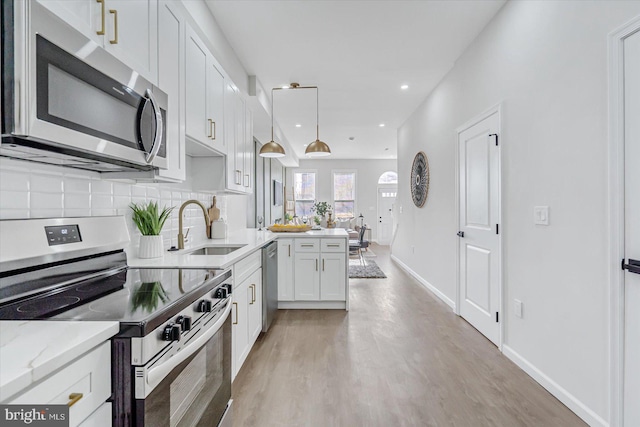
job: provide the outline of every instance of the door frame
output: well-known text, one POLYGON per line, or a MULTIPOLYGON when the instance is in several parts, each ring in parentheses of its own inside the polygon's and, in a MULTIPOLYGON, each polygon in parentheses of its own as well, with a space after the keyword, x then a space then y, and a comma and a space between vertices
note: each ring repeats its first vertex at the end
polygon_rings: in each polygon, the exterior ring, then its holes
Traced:
POLYGON ((609 258, 608 262, 609 274, 610 348, 610 426, 620 426, 623 421, 624 399, 624 335, 625 331, 624 308, 625 304, 624 291, 624 276, 619 264, 624 256, 624 106, 624 40, 640 30, 640 15, 610 33, 608 37, 608 58, 609 128, 609 160, 608 164, 609 192, 609 258))
MULTIPOLYGON (((380 217, 380 190, 388 188, 389 189, 394 189, 396 192, 396 201, 397 199, 397 195, 398 183, 394 184, 378 184, 376 191, 376 216, 380 217)), ((379 236, 380 228, 378 225, 376 228, 376 237, 375 242, 379 244, 379 236)), ((389 241, 389 246, 391 246, 393 239, 393 227, 392 225, 391 234, 389 241)), ((392 211, 392 216, 394 220, 394 226, 396 221, 392 211)))
MULTIPOLYGON (((459 176, 460 172, 459 163, 459 139, 461 133, 485 119, 494 114, 498 114, 498 134, 499 140, 498 151, 498 186, 499 190, 498 199, 500 218, 499 222, 500 226, 500 232, 498 236, 499 244, 500 277, 498 278, 499 292, 499 311, 501 319, 499 323, 499 333, 498 348, 502 352, 503 348, 505 327, 507 316, 505 315, 504 286, 503 281, 505 265, 503 251, 505 227, 503 225, 505 221, 503 201, 503 192, 504 194, 502 174, 503 152, 502 148, 504 141, 502 137, 502 103, 498 103, 487 110, 471 119, 461 126, 456 129, 455 152, 455 200, 456 222, 456 229, 458 229, 460 222, 460 183, 459 176)), ((455 237, 459 243, 456 246, 456 295, 454 311, 460 317, 460 285, 460 251, 459 238, 455 237)))

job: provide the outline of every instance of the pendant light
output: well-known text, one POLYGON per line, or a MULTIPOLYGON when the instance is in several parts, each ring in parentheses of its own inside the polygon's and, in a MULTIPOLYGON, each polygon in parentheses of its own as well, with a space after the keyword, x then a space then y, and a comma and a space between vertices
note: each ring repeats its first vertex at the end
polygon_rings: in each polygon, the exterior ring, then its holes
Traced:
POLYGON ((319 100, 318 88, 316 87, 316 101, 317 123, 317 135, 316 140, 308 145, 305 151, 305 154, 311 157, 321 157, 330 155, 331 151, 328 145, 324 142, 319 139, 319 100))
POLYGON ((274 104, 273 97, 274 93, 272 88, 271 106, 272 108, 271 113, 272 117, 271 132, 271 141, 267 143, 262 146, 259 152, 259 157, 274 158, 279 158, 285 156, 285 150, 281 145, 274 141, 274 104))

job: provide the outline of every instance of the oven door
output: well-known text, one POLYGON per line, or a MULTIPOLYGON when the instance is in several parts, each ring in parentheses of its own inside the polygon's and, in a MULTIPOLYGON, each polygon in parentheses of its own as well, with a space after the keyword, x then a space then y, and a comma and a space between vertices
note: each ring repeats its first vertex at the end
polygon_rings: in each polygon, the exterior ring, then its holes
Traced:
POLYGON ((201 328, 209 327, 206 331, 196 335, 173 356, 159 364, 150 363, 151 367, 135 367, 135 423, 136 427, 145 426, 164 427, 217 426, 223 416, 231 397, 231 319, 229 315, 231 305, 230 300, 219 313, 209 319, 201 328))

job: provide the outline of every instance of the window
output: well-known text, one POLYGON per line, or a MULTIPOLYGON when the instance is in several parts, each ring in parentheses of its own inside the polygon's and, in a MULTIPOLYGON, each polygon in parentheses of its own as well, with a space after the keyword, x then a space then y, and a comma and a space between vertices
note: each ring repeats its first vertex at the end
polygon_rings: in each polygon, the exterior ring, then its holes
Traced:
POLYGON ((384 173, 379 177, 378 184, 397 184, 398 180, 397 179, 397 173, 392 171, 388 171, 384 173))
POLYGON ((355 218, 356 179, 356 173, 352 171, 333 172, 333 186, 334 214, 336 219, 355 218))
POLYGON ((295 211, 295 215, 302 217, 303 216, 313 216, 314 214, 311 209, 315 202, 316 196, 316 172, 294 172, 294 189, 295 211))

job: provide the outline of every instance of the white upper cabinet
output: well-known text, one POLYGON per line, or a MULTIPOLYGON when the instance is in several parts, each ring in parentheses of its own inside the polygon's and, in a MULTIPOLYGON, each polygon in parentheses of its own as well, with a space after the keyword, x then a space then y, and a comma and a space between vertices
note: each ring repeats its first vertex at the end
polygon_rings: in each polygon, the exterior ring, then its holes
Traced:
POLYGON ((157 84, 158 50, 157 30, 158 0, 36 0, 41 4, 84 35, 106 49, 121 61, 152 83, 157 84))
POLYGON ((207 47, 192 28, 187 27, 186 47, 185 54, 186 74, 185 84, 186 90, 186 134, 191 140, 203 145, 189 148, 189 155, 200 156, 213 155, 206 149, 212 149, 221 154, 225 154, 227 150, 225 145, 224 122, 224 94, 225 80, 207 47))
POLYGON ((243 168, 244 175, 243 182, 245 193, 252 193, 254 185, 254 171, 255 167, 254 162, 253 126, 253 116, 251 110, 247 107, 245 107, 245 122, 244 145, 243 153, 244 159, 244 164, 243 168))
MULTIPOLYGON (((158 6, 158 0, 101 0, 105 6, 104 18, 105 22, 105 35, 104 45, 106 49, 149 81, 156 83, 157 79, 158 30, 157 26, 158 6)), ((100 9, 99 23, 101 27, 103 14, 100 9)))
POLYGON ((168 110, 166 120, 166 134, 168 169, 158 171, 159 176, 168 180, 183 181, 186 175, 185 160, 185 148, 184 115, 185 107, 183 86, 180 82, 184 79, 185 71, 185 64, 181 59, 185 44, 185 22, 174 1, 164 0, 159 2, 158 21, 158 42, 159 48, 158 87, 168 95, 168 110))

